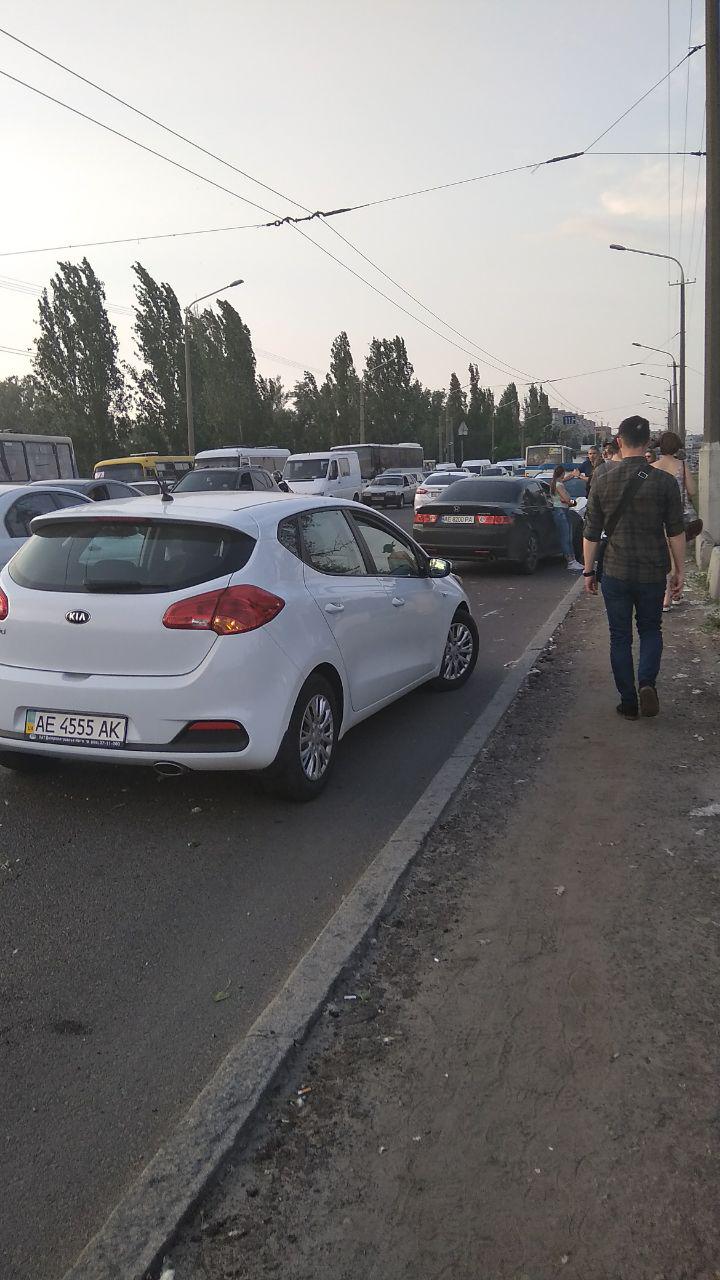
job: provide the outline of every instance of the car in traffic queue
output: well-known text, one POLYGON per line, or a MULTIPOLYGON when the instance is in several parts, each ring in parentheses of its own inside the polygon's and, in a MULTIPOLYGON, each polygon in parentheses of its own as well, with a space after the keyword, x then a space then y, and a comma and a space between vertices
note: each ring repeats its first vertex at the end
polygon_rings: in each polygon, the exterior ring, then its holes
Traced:
POLYGON ((31 535, 31 522, 36 516, 74 506, 87 504, 91 501, 85 494, 70 487, 74 482, 67 481, 64 485, 56 485, 51 482, 32 482, 28 484, 0 484, 0 567, 10 560, 31 535))
POLYGON ((263 468, 248 465, 235 468, 224 467, 195 469, 181 478, 173 488, 173 495, 180 494, 235 491, 246 492, 258 491, 262 492, 278 490, 278 486, 272 475, 263 468))
POLYGON ((422 684, 447 692, 464 686, 477 661, 478 634, 466 594, 447 560, 432 559, 390 520, 358 503, 267 492, 215 492, 141 498, 47 515, 33 521, 33 535, 0 574, 0 764, 19 771, 36 771, 67 761, 146 765, 167 776, 190 770, 261 770, 290 798, 307 801, 321 792, 335 763, 338 740, 353 726, 422 684))
POLYGON ((138 496, 140 490, 133 485, 113 479, 78 478, 71 481, 54 480, 48 481, 34 481, 32 486, 55 487, 65 490, 69 489, 81 493, 92 501, 107 501, 138 496))
POLYGON ((421 506, 438 498, 446 487, 455 482, 467 478, 472 478, 469 472, 453 467, 452 469, 448 468, 437 469, 426 477, 422 481, 417 487, 414 500, 414 510, 417 511, 421 506))
POLYGON ((386 473, 377 477, 363 488, 361 495, 361 500, 365 505, 390 506, 400 508, 411 504, 414 500, 418 483, 415 476, 407 473, 386 473))
POLYGON ((458 560, 508 561, 527 574, 533 574, 543 558, 560 556, 561 550, 554 522, 552 502, 541 484, 533 479, 505 477, 471 477, 450 485, 437 497, 414 513, 413 535, 428 554, 458 560))

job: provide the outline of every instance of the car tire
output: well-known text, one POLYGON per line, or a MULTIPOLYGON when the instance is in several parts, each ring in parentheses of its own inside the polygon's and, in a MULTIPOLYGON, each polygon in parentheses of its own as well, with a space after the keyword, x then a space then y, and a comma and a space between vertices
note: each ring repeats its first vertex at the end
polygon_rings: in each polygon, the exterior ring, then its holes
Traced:
POLYGON ((475 621, 467 610, 458 610, 454 615, 447 638, 440 674, 429 682, 429 688, 439 692, 449 692, 462 687, 469 679, 476 665, 479 649, 479 633, 475 621))
POLYGON ((321 675, 311 675, 303 685, 292 713, 287 731, 271 773, 274 789, 286 798, 296 802, 308 802, 318 797, 327 784, 335 762, 339 725, 339 716, 336 694, 327 680, 321 675))
POLYGON ((51 762, 49 758, 19 751, 0 751, 0 765, 7 769, 18 773, 29 774, 36 774, 45 772, 50 768, 51 762))
POLYGON ((538 567, 540 557, 538 540, 534 533, 529 532, 527 539, 524 559, 519 562, 518 567, 520 572, 526 575, 531 575, 535 573, 538 567))
POLYGON ((353 501, 358 502, 359 502, 361 496, 357 493, 356 492, 353 496, 353 501))

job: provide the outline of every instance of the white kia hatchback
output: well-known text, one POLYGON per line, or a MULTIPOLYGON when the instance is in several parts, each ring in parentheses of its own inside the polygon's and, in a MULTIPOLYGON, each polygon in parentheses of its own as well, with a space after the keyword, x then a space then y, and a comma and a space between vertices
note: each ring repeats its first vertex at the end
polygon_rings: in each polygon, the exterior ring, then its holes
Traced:
POLYGON ((477 660, 478 636, 466 596, 448 561, 433 561, 393 523, 355 503, 271 492, 215 493, 132 499, 46 515, 32 522, 33 535, 0 574, 0 764, 26 772, 64 759, 145 764, 167 774, 191 770, 268 770, 290 797, 309 800, 321 791, 334 763, 338 739, 355 724, 426 681, 443 690, 459 689, 469 677, 477 660))

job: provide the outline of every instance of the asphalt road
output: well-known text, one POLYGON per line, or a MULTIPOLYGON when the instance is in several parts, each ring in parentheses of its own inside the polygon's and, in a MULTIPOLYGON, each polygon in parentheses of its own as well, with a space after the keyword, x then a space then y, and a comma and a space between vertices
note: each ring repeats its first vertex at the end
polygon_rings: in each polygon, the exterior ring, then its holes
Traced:
MULTIPOLYGON (((291 806, 265 795, 251 780, 235 775, 198 775, 164 780, 138 770, 66 768, 40 781, 0 772, 0 1112, 2 1116, 0 1250, 2 1280, 58 1280, 201 1088, 229 1046, 246 1030, 500 684, 508 662, 516 657, 572 584, 567 570, 552 564, 528 578, 494 567, 461 567, 480 629, 481 655, 475 674, 461 693, 444 696, 420 690, 354 730, 343 743, 330 790, 312 806, 291 806)), ((409 511, 399 521, 410 528, 409 511)))

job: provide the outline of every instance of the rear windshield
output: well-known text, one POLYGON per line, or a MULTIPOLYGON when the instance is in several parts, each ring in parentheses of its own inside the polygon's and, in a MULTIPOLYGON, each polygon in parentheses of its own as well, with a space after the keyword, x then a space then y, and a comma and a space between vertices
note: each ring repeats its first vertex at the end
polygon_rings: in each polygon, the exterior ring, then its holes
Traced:
POLYGON ((138 463, 119 463, 115 464, 106 464, 102 467, 94 469, 94 478, 111 478, 130 483, 145 479, 145 471, 142 465, 138 463))
POLYGON ((12 579, 20 586, 37 590, 133 594, 177 591, 231 574, 246 565, 256 541, 244 532, 213 525, 174 522, 92 519, 43 524, 15 556, 8 570, 12 579))
MULTIPOLYGON (((229 490, 236 490, 239 485, 240 473, 236 466, 231 469, 229 468, 211 470, 207 469, 195 470, 182 477, 174 487, 174 492, 199 492, 229 490)), ((248 482, 248 487, 252 486, 248 482)))
POLYGON ((373 480, 373 487, 382 486, 394 486, 396 487, 402 483, 402 476, 398 475, 382 475, 373 480))
POLYGON ((442 502, 501 503, 517 503, 524 486, 510 478, 498 480, 479 478, 459 481, 448 488, 442 498, 442 502))
POLYGON ((462 474, 455 471, 443 471, 432 474, 426 478, 425 483, 433 486, 448 485, 458 481, 462 478, 462 474))

